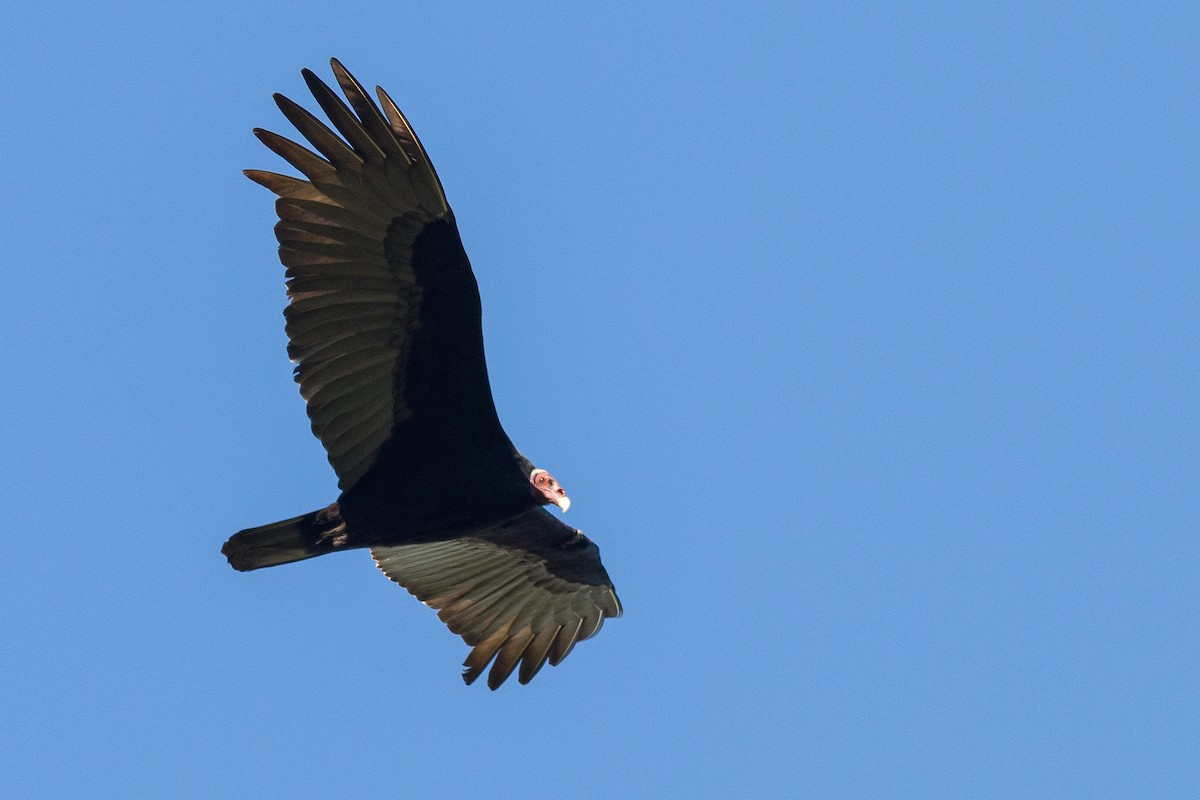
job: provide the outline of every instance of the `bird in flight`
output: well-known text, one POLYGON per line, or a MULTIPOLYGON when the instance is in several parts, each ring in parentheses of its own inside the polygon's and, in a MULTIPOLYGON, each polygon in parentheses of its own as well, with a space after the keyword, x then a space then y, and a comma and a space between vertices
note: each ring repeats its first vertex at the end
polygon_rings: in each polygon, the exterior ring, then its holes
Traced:
POLYGON ((279 256, 287 275, 286 329, 289 353, 311 425, 339 479, 340 497, 326 508, 234 534, 221 549, 235 570, 248 571, 356 548, 368 548, 382 572, 439 613, 440 619, 472 648, 464 664, 463 680, 469 685, 491 665, 486 683, 496 690, 517 667, 520 684, 529 682, 545 663, 559 664, 578 642, 597 634, 606 618, 619 616, 622 608, 593 541, 545 510, 551 503, 566 511, 570 500, 552 474, 534 465, 515 448, 497 418, 484 358, 479 291, 439 178, 409 123, 385 90, 376 88, 380 106, 335 58, 331 65, 345 102, 309 69, 301 73, 333 129, 290 99, 275 93, 276 104, 313 149, 266 130, 254 129, 257 138, 301 173, 302 178, 253 169, 244 174, 277 195, 279 256))

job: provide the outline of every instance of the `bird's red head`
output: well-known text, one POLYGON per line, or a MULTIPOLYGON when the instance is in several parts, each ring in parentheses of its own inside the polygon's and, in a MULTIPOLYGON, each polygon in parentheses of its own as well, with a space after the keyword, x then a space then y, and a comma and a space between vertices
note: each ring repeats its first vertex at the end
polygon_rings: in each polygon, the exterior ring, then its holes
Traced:
POLYGON ((544 469, 534 469, 530 475, 530 481, 532 493, 535 500, 539 505, 555 504, 564 512, 568 511, 570 504, 570 500, 565 491, 553 476, 544 469))

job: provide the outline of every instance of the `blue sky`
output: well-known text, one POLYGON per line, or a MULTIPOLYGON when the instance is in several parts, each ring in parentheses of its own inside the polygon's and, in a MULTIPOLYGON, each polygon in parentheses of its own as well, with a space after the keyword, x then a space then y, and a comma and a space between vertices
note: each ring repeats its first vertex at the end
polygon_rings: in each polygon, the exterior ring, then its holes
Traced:
POLYGON ((1199 13, 1192 4, 924 4, 408 4, 295 2, 35 6, 0 9, 7 79, 0 84, 0 232, 5 298, 0 477, 7 556, 0 562, 0 793, 7 797, 909 797, 932 798, 1194 797, 1200 785, 1198 458, 1199 13), (358 552, 250 574, 234 573, 217 551, 230 532, 313 509, 336 498, 336 480, 308 426, 285 355, 271 197, 239 170, 282 167, 249 130, 288 128, 269 96, 279 90, 308 105, 300 67, 325 75, 335 54, 366 84, 387 86, 423 137, 452 201, 483 292, 489 364, 500 416, 519 447, 563 481, 575 502, 567 519, 598 541, 627 613, 527 687, 463 687, 457 673, 468 648, 358 552))

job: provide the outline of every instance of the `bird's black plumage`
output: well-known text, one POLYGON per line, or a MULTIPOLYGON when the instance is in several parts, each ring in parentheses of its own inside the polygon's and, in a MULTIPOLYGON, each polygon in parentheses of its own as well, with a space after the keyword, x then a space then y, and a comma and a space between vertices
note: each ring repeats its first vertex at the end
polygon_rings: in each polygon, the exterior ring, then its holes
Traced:
POLYGON ((394 102, 378 88, 381 110, 336 59, 332 67, 348 105, 308 69, 302 75, 335 129, 279 94, 275 102, 316 152, 269 131, 255 130, 259 139, 303 174, 305 179, 250 169, 246 175, 277 194, 279 256, 287 271, 289 304, 285 311, 289 347, 312 426, 340 480, 341 498, 326 509, 235 534, 222 549, 237 570, 251 570, 347 549, 369 547, 382 570, 428 605, 473 647, 464 677, 469 684, 494 660, 488 682, 494 689, 520 664, 519 681, 527 683, 546 661, 556 665, 578 641, 595 634, 605 618, 619 616, 621 608, 594 543, 544 510, 531 484, 538 471, 515 448, 497 419, 484 358, 479 291, 443 189, 424 149, 394 102))

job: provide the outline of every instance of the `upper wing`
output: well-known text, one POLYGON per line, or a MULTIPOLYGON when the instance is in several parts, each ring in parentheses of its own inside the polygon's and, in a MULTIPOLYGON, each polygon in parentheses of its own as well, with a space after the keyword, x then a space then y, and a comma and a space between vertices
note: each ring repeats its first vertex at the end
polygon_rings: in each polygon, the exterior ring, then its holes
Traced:
POLYGON ((307 180, 251 169, 246 175, 279 195, 276 231, 281 262, 287 267, 289 304, 285 312, 289 349, 313 429, 324 447, 345 491, 374 465, 395 427, 426 407, 446 407, 446 394, 456 394, 453 411, 498 427, 484 364, 478 290, 439 180, 423 148, 403 115, 382 89, 377 89, 386 118, 360 85, 335 58, 331 65, 350 107, 308 69, 303 77, 338 133, 285 97, 274 95, 280 109, 317 152, 268 131, 256 129, 255 136, 306 176, 307 180), (453 366, 457 374, 443 380, 435 364, 453 366))
POLYGON ((597 634, 605 618, 621 616, 621 606, 601 561, 595 544, 539 507, 525 512, 497 526, 469 537, 428 543, 372 548, 372 555, 383 572, 429 606, 439 610, 439 618, 474 648, 465 662, 464 680, 470 685, 495 657, 488 679, 491 690, 501 685, 520 661, 519 683, 527 684, 547 661, 556 666, 578 642, 597 634))

